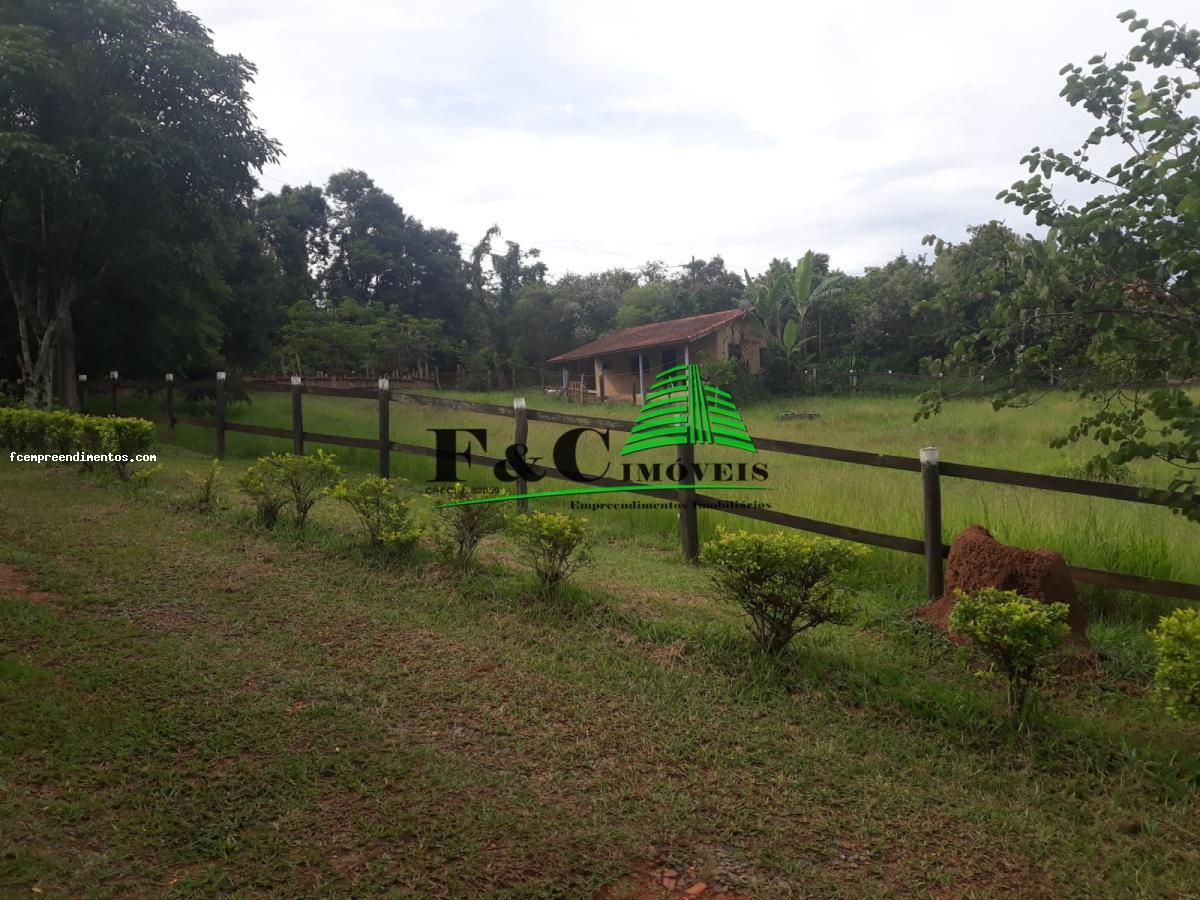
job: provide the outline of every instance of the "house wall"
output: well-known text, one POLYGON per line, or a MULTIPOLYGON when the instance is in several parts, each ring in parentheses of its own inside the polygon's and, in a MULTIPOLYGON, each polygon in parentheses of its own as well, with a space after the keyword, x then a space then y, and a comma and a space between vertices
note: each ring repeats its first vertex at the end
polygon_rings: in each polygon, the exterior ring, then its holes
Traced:
MULTIPOLYGON (((692 363, 728 359, 730 344, 738 344, 741 348, 741 358, 745 361, 749 374, 754 375, 761 371, 761 350, 763 339, 756 323, 748 325, 739 320, 693 342, 688 347, 688 356, 692 363)), ((625 351, 593 359, 597 385, 601 384, 601 363, 603 363, 604 398, 614 401, 637 402, 638 380, 637 351, 625 351)), ((684 363, 684 346, 680 344, 642 350, 645 388, 649 390, 657 374, 664 369, 673 356, 673 365, 684 363)))
POLYGON ((765 340, 759 325, 755 321, 748 322, 743 319, 730 324, 692 343, 692 360, 700 363, 725 360, 730 358, 730 346, 736 344, 740 349, 740 357, 745 364, 747 373, 752 376, 759 374, 762 370, 761 359, 761 350, 765 345, 765 340))

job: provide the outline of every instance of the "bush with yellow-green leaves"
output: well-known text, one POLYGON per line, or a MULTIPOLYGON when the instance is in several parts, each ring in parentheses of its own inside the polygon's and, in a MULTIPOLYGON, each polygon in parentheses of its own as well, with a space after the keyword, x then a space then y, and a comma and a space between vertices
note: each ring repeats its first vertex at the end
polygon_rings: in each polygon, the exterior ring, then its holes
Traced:
POLYGON ((968 638, 988 657, 1006 679, 1008 710, 1017 725, 1022 721, 1034 686, 1038 677, 1069 632, 1067 621, 1068 607, 1061 603, 1044 603, 1010 591, 985 588, 969 593, 960 592, 949 617, 950 631, 968 638))
POLYGON ((402 496, 397 490, 397 483, 404 484, 404 479, 387 479, 377 476, 371 476, 355 481, 343 480, 331 489, 330 496, 350 506, 358 516, 361 526, 369 544, 373 547, 386 549, 397 554, 407 554, 416 546, 422 535, 422 530, 415 518, 413 499, 402 496))
POLYGON ((244 472, 238 481, 238 486, 255 504, 257 521, 265 528, 274 528, 284 507, 292 505, 296 526, 303 529, 312 506, 337 483, 341 473, 334 456, 323 450, 317 450, 313 455, 299 456, 286 453, 276 453, 260 458, 244 472))
POLYGON ((588 543, 587 520, 566 515, 534 511, 527 514, 513 516, 509 521, 508 529, 521 555, 530 566, 536 577, 541 594, 549 600, 560 596, 562 586, 571 575, 590 562, 592 558, 588 543))
POLYGON ((822 624, 842 624, 848 619, 849 610, 837 577, 852 568, 867 551, 859 546, 823 538, 812 538, 784 531, 763 532, 729 531, 718 528, 718 537, 705 546, 701 557, 717 589, 728 599, 738 604, 751 618, 749 630, 760 647, 768 653, 777 654, 783 651, 797 634, 822 624))
MULTIPOLYGON (((114 458, 106 462, 123 482, 130 479, 132 472, 133 459, 146 453, 155 441, 154 425, 145 419, 94 416, 62 410, 46 411, 15 407, 0 408, 0 446, 19 452, 66 456, 77 453, 90 454, 111 454, 114 458)), ((90 470, 95 466, 95 460, 82 459, 82 464, 90 470)))
POLYGON ((456 482, 446 488, 427 494, 440 518, 440 527, 437 534, 438 545, 443 553, 459 565, 465 567, 470 566, 479 543, 487 536, 500 530, 505 522, 505 511, 502 507, 503 501, 495 502, 501 491, 495 488, 474 488, 460 482, 456 482))
POLYGON ((1181 608, 1162 618, 1151 634, 1157 650, 1159 659, 1155 675, 1155 690, 1170 715, 1176 718, 1200 716, 1200 609, 1181 608))

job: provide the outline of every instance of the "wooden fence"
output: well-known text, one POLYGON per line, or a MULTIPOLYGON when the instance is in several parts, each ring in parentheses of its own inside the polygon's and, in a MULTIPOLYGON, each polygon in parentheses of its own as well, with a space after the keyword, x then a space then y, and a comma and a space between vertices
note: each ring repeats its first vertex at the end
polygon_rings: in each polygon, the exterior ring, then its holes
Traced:
MULTIPOLYGON (((164 393, 166 416, 149 418, 166 426, 168 439, 173 441, 177 424, 215 429, 215 455, 224 457, 227 432, 291 439, 293 453, 302 454, 307 443, 377 450, 379 475, 389 477, 391 452, 434 457, 435 449, 390 440, 390 406, 395 401, 515 419, 514 443, 525 443, 529 420, 629 432, 634 421, 527 408, 520 398, 511 407, 389 389, 388 379, 379 379, 376 388, 334 388, 305 384, 296 376, 289 384, 245 382, 239 386, 248 391, 291 393, 292 428, 286 429, 227 421, 225 372, 210 381, 175 382, 170 374, 161 382, 129 382, 112 373, 102 383, 109 413, 117 414, 121 389, 164 393), (303 421, 303 394, 377 400, 379 429, 377 438, 362 438, 305 431, 303 421), (215 417, 208 420, 175 415, 175 391, 181 390, 213 392, 215 417)), ((753 438, 758 450, 909 472, 921 477, 923 498, 923 534, 921 539, 893 535, 768 509, 723 507, 720 512, 845 540, 925 556, 927 596, 934 599, 943 593, 943 561, 949 551, 942 534, 941 483, 945 477, 1031 488, 1134 503, 1168 506, 1182 499, 1165 491, 997 468, 941 461, 936 448, 924 448, 914 457, 860 451, 770 438, 753 438)), ((1200 585, 1069 565, 1074 580, 1084 583, 1200 602, 1200 585)), ((681 546, 685 558, 695 560, 699 553, 698 504, 718 502, 714 497, 665 486, 660 490, 641 491, 653 497, 674 501, 679 505, 681 546)), ((634 483, 601 476, 588 482, 597 486, 630 486, 634 483)), ((694 448, 682 444, 679 456, 690 472, 694 448)), ((551 478, 567 479, 566 475, 554 467, 539 467, 551 478)), ((471 455, 480 464, 495 465, 501 458, 471 455)), ((86 376, 80 376, 81 401, 88 404, 86 376)), ((518 493, 526 492, 523 480, 514 484, 518 493)))

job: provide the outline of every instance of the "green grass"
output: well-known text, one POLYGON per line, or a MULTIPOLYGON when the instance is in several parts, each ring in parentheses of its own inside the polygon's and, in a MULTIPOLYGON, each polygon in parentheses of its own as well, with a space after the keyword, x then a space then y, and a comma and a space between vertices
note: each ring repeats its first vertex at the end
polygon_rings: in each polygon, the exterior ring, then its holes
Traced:
MULTIPOLYGON (((1094 449, 1089 444, 1054 450, 1048 443, 1082 413, 1080 401, 1053 395, 1031 410, 994 411, 984 400, 951 402, 940 416, 914 423, 915 401, 909 397, 801 397, 745 406, 745 421, 753 435, 913 456, 924 446, 940 446, 943 460, 1054 474, 1072 474, 1094 449), (821 414, 819 421, 779 422, 778 412, 797 408, 821 414)), ((948 478, 943 480, 944 527, 948 538, 973 522, 985 524, 999 539, 1012 545, 1055 548, 1073 564, 1174 580, 1200 582, 1200 555, 1195 554, 1196 526, 1159 507, 948 478)), ((782 511, 898 535, 921 536, 920 480, 916 474, 765 452, 758 456, 770 466, 769 503, 782 511)), ((499 456, 512 438, 512 420, 395 402, 391 416, 393 440, 432 446, 431 427, 487 427, 489 453, 499 456)), ((377 417, 375 401, 310 396, 304 399, 307 430, 367 437, 375 436, 377 417)), ((596 514, 596 526, 617 537, 640 536, 659 543, 673 538, 677 519, 671 511, 647 511, 634 514, 596 514)), ((868 568, 876 589, 912 592, 921 582, 921 561, 916 557, 879 550, 868 568)), ((1084 587, 1098 612, 1151 621, 1173 604, 1169 601, 1084 587)), ((230 420, 290 428, 290 397, 285 394, 255 394, 251 403, 231 406, 230 420)), ((290 447, 289 441, 230 433, 227 452, 247 458, 290 447)), ((530 406, 633 419, 634 408, 617 404, 582 407, 547 398, 530 398, 530 406)), ((614 434, 610 452, 590 437, 582 442, 581 462, 595 472, 617 459, 624 435, 614 434)), ((392 471, 421 482, 433 476, 432 459, 395 454, 392 471)), ((549 458, 554 439, 566 427, 533 422, 529 431, 532 453, 549 458)), ((1147 461, 1132 466, 1135 483, 1161 486, 1170 478, 1167 466, 1147 461)), ((717 527, 769 527, 716 512, 701 511, 702 537, 717 527)), ((180 427, 180 445, 212 452, 211 430, 180 427)), ((347 465, 373 468, 376 457, 372 451, 336 449, 347 465)), ((698 448, 699 462, 742 456, 727 448, 698 448)), ((497 393, 470 397, 511 407, 512 397, 497 393)), ((637 455, 636 460, 673 460, 666 448, 637 455)), ((468 474, 478 483, 494 483, 485 468, 468 474)), ((154 403, 143 401, 129 408, 150 411, 154 403)), ((562 487, 549 480, 531 489, 562 487)), ((566 501, 544 501, 554 508, 565 508, 566 501)), ((765 499, 766 495, 746 494, 746 499, 765 499)))
MULTIPOLYGON (((486 542, 482 571, 462 580, 425 553, 404 567, 375 559, 358 549, 348 513, 328 501, 317 505, 307 534, 254 532, 241 506, 207 518, 179 511, 179 501, 206 464, 199 455, 167 448, 151 487, 139 489, 61 469, 0 464, 0 561, 8 565, 0 606, 0 893, 117 896, 212 894, 588 897, 638 864, 693 866, 709 880, 759 896, 1187 896, 1200 878, 1196 838, 1200 729, 1164 720, 1149 698, 1133 651, 1099 675, 1055 683, 1028 734, 1004 727, 998 689, 974 676, 968 657, 913 625, 906 612, 920 599, 906 581, 887 587, 884 557, 858 597, 863 609, 854 627, 817 629, 780 662, 763 661, 749 647, 738 614, 713 597, 701 570, 680 564, 672 541, 603 526, 594 564, 560 609, 533 603, 529 582, 503 535, 486 542)), ((225 495, 243 462, 232 458, 220 481, 225 495)), ((1110 630, 1114 646, 1136 634, 1110 630)))

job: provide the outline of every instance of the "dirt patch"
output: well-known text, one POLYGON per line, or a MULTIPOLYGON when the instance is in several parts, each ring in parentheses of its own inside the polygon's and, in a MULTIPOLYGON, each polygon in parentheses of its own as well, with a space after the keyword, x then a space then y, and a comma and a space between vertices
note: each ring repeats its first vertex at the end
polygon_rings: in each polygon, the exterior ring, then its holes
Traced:
POLYGON ((51 593, 34 589, 30 585, 31 578, 29 574, 20 568, 8 564, 0 563, 0 594, 6 594, 17 597, 30 602, 48 605, 55 603, 59 598, 51 593))
POLYGON ((668 900, 672 898, 722 898, 726 900, 749 900, 751 894, 731 890, 728 880, 721 880, 725 873, 708 874, 702 872, 697 864, 680 865, 646 862, 641 862, 634 865, 630 874, 603 888, 597 895, 598 900, 668 900))

